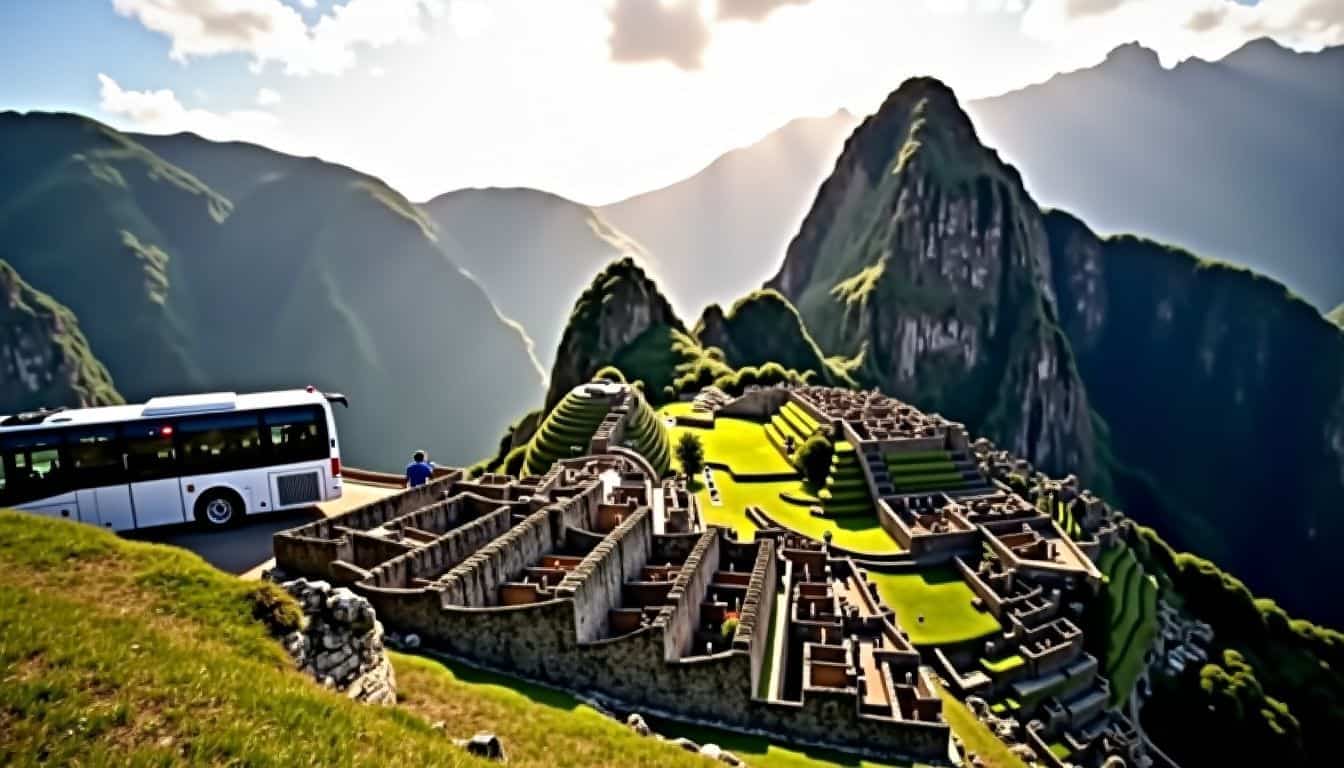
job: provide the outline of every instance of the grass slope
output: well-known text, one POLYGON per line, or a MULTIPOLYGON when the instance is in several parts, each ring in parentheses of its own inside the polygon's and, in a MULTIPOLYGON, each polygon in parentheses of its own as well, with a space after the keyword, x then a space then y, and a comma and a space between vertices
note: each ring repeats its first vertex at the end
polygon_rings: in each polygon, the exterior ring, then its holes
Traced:
POLYGON ((255 615, 277 616, 281 626, 297 622, 297 607, 274 587, 222 574, 187 552, 165 546, 126 542, 93 527, 0 511, 0 723, 0 765, 234 765, 267 766, 487 765, 466 755, 429 724, 442 719, 453 736, 490 728, 503 738, 511 764, 527 766, 708 765, 708 761, 638 736, 567 697, 510 681, 508 689, 471 671, 448 669, 428 659, 392 655, 404 703, 392 709, 357 705, 301 676, 255 615))

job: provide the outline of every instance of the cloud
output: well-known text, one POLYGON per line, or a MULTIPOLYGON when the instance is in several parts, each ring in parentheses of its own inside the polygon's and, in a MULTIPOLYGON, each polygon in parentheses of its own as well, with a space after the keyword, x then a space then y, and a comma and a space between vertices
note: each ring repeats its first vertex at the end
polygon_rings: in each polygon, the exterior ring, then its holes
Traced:
POLYGON ((710 40, 709 24, 702 14, 697 0, 617 0, 607 11, 612 28, 608 41, 612 60, 620 62, 636 62, 666 60, 685 71, 701 68, 703 53, 710 40))
POLYGON ((1066 16, 1073 17, 1084 17, 1104 14, 1111 11, 1123 4, 1128 0, 1063 0, 1063 11, 1066 16))
POLYGON ((237 53, 252 55, 254 70, 259 70, 269 62, 281 63, 287 74, 301 76, 312 74, 340 74, 356 64, 356 46, 379 47, 423 40, 425 22, 442 16, 446 0, 352 0, 333 6, 310 26, 296 9, 278 0, 112 0, 117 13, 137 20, 146 28, 166 35, 171 41, 170 58, 183 63, 195 58, 237 53))
POLYGON ((787 5, 805 5, 813 0, 717 0, 717 18, 724 20, 738 19, 752 21, 761 21, 778 8, 787 5))
POLYGON ((126 119, 133 129, 156 133, 190 131, 212 139, 244 139, 261 143, 273 143, 273 129, 279 125, 279 120, 271 113, 259 110, 241 110, 222 113, 201 109, 188 109, 178 99, 172 90, 137 91, 124 89, 110 76, 99 72, 100 92, 100 108, 107 114, 126 119))
POLYGON ((259 89, 256 97, 256 101, 259 106, 272 106, 281 102, 282 98, 279 93, 272 89, 263 87, 259 89))

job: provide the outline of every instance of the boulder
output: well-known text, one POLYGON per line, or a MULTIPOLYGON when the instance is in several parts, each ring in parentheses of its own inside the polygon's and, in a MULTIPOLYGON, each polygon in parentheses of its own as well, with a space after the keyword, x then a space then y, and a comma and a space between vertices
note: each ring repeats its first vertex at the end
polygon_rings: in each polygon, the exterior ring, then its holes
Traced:
POLYGON ((493 760, 504 761, 506 758, 504 749, 500 740, 495 734, 488 732, 479 732, 466 741, 465 748, 468 753, 480 757, 493 760))
POLYGON ((722 753, 722 749, 718 745, 711 743, 702 745, 699 751, 700 754, 708 758, 717 760, 722 753))
POLYGON ((641 736, 650 736, 651 730, 643 718, 639 713, 631 713, 626 720, 626 725, 641 736))
POLYGON ((701 750, 698 744, 688 739, 682 737, 674 740, 671 743, 687 751, 697 753, 701 750))

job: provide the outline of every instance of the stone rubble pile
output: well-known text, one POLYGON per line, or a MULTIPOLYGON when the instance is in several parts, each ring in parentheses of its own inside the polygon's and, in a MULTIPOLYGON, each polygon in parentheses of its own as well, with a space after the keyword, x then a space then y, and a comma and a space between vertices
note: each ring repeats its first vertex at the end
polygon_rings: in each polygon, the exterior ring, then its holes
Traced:
POLYGON ((299 602, 305 615, 304 628, 285 637, 284 645, 299 667, 326 687, 345 692, 350 698, 366 703, 391 704, 396 703, 396 689, 393 669, 384 652, 383 627, 376 619, 373 608, 368 601, 345 588, 333 588, 326 581, 298 579, 281 583, 282 587, 299 602))

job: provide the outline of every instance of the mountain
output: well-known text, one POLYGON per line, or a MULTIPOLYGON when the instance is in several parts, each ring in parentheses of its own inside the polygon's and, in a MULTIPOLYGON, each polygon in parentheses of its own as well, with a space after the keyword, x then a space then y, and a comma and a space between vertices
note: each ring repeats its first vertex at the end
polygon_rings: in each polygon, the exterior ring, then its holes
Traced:
POLYGON ((855 361, 828 360, 811 337, 796 309, 775 290, 760 290, 740 299, 725 313, 719 305, 712 304, 704 310, 692 334, 703 346, 721 349, 725 361, 730 367, 762 366, 772 362, 800 372, 814 372, 819 383, 834 386, 857 387, 848 370, 855 361))
POLYGON ((1169 540, 1219 563, 1297 614, 1344 625, 1344 607, 1326 603, 1303 584, 1344 580, 1344 565, 1336 555, 1344 540, 1344 395, 1344 336, 1311 306, 1289 294, 1281 284, 1240 268, 1200 260, 1187 252, 1129 236, 1102 238, 1070 214, 1054 211, 1045 216, 1061 325, 1067 333, 1091 402, 1109 428, 1110 446, 1118 463, 1141 471, 1140 488, 1121 488, 1133 514, 1152 523, 1169 540))
POLYGON ((1252 42, 1215 63, 1192 58, 1168 70, 1161 67, 1154 52, 1133 45, 1121 47, 1096 67, 1057 76, 1044 83, 992 99, 972 103, 968 109, 984 136, 1024 173, 1028 187, 1039 201, 1072 209, 1100 231, 1135 232, 1254 269, 1278 279, 1325 311, 1344 300, 1344 220, 1336 214, 1336 201, 1344 196, 1344 140, 1344 46, 1313 53, 1296 53, 1266 39, 1252 42))
MULTIPOLYGON (((1135 232, 1250 267, 1279 279, 1324 310, 1344 301, 1344 223, 1330 206, 1344 195, 1344 178, 1333 171, 1344 164, 1344 89, 1344 46, 1301 54, 1260 39, 1214 63, 1193 58, 1168 70, 1161 67, 1152 52, 1134 45, 1120 47, 1100 64, 997 97, 965 104, 981 135, 1023 173, 1026 188, 1038 201, 1071 209, 1102 231, 1135 232)), ((666 288, 675 306, 685 313, 711 302, 725 306, 756 287, 777 263, 857 119, 842 111, 828 118, 794 120, 751 146, 727 153, 699 173, 679 183, 600 208, 602 215, 668 262, 686 267, 666 288)))
POLYGON ((1331 321, 1339 327, 1344 328, 1344 304, 1342 304, 1326 315, 1327 320, 1331 321))
POLYGON ((1088 400, 1067 343, 1059 327, 1050 283, 1048 243, 1040 213, 1023 188, 1018 173, 979 143, 974 128, 949 89, 935 79, 909 79, 855 130, 788 249, 778 273, 767 284, 792 302, 823 350, 848 357, 863 357, 855 375, 891 394, 965 422, 972 433, 981 433, 1052 472, 1076 471, 1104 488, 1088 400))
POLYGON ((605 219, 642 242, 666 267, 660 276, 672 304, 688 316, 707 304, 716 303, 726 306, 765 279, 782 254, 815 191, 830 169, 843 139, 858 121, 843 109, 828 117, 795 119, 750 146, 728 152, 689 179, 597 209, 605 219))
POLYGON ((590 381, 603 366, 614 365, 622 370, 638 370, 641 379, 650 395, 656 395, 672 382, 674 368, 682 358, 673 348, 687 342, 686 329, 654 281, 629 257, 612 263, 600 272, 578 298, 563 333, 552 371, 544 409, 549 412, 574 386, 590 381))
POLYGON ((0 295, 5 299, 0 305, 0 368, 4 374, 0 379, 0 402, 4 402, 6 413, 39 408, 50 403, 65 403, 82 406, 107 405, 122 402, 107 370, 93 355, 73 313, 67 308, 27 284, 7 262, 0 260, 0 295))
POLYGON ((629 256, 650 268, 649 258, 643 246, 605 221, 601 214, 585 206, 546 192, 519 188, 465 189, 441 195, 420 206, 435 224, 439 238, 456 246, 454 253, 460 265, 480 281, 505 314, 521 323, 536 344, 536 354, 542 365, 550 368, 574 299, 583 291, 591 277, 611 262, 629 256))
POLYGON ((352 408, 340 415, 349 463, 393 467, 414 447, 426 447, 439 460, 466 463, 492 451, 502 427, 541 398, 543 380, 522 334, 493 305, 478 283, 463 273, 422 212, 380 181, 343 167, 245 144, 208 142, 195 136, 133 137, 75 115, 3 113, 0 124, 0 242, 17 274, 78 316, 92 354, 106 366, 122 395, 133 401, 164 393, 211 389, 244 390, 313 385, 350 394, 352 408), (473 409, 446 409, 444 401, 476 401, 473 409))

